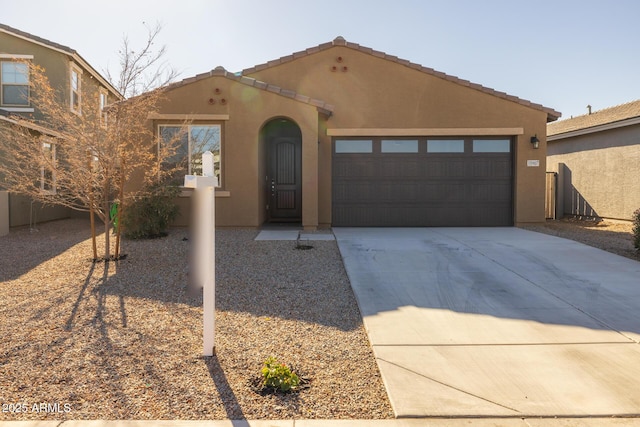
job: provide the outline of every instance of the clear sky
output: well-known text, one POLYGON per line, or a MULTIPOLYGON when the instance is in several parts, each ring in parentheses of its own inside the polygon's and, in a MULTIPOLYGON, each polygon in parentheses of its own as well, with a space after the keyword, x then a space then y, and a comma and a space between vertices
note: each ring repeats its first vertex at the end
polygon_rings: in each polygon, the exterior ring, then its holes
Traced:
POLYGON ((563 118, 585 114, 587 103, 597 110, 640 99, 640 0, 270 0, 0 0, 0 22, 75 49, 99 71, 117 70, 117 52, 126 34, 134 45, 142 45, 146 32, 143 22, 164 25, 158 41, 168 47, 167 61, 186 78, 212 69, 220 65, 233 72, 330 41, 339 35, 350 41, 561 111, 563 118))

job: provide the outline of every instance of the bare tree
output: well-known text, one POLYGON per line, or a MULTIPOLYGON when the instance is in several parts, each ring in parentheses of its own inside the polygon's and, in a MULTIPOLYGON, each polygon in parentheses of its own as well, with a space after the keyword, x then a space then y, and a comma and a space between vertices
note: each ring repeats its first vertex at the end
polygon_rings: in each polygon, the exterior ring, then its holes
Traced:
MULTIPOLYGON (((175 147, 170 143, 159 146, 148 121, 148 113, 155 111, 163 95, 161 88, 109 106, 101 111, 97 87, 83 86, 81 113, 71 111, 63 94, 51 87, 43 68, 30 64, 31 103, 42 117, 37 120, 15 118, 16 123, 0 127, 0 174, 3 178, 2 185, 10 191, 26 195, 45 204, 61 205, 79 211, 95 213, 104 224, 105 240, 104 259, 112 259, 110 229, 114 219, 109 215, 115 201, 125 205, 127 200, 174 171, 163 166, 163 160, 173 155, 175 147), (125 185, 131 187, 125 193, 125 185)), ((95 230, 92 226, 94 240, 93 254, 96 259, 95 230)), ((116 244, 116 257, 119 248, 116 244)))
POLYGON ((118 52, 120 71, 118 75, 114 77, 108 70, 104 71, 108 79, 121 94, 128 98, 144 93, 159 87, 163 87, 175 80, 179 73, 163 60, 167 52, 166 44, 156 49, 157 38, 163 28, 159 22, 153 28, 145 23, 147 30, 147 41, 140 49, 134 49, 127 36, 123 37, 122 46, 118 52))

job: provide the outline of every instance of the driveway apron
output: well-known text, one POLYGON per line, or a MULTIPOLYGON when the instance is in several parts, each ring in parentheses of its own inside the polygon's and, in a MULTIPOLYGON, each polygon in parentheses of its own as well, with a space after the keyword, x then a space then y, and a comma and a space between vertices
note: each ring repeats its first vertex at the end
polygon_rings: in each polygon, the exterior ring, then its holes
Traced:
POLYGON ((391 402, 398 417, 442 416, 551 417, 640 415, 640 263, 572 241, 515 228, 333 228, 391 402))

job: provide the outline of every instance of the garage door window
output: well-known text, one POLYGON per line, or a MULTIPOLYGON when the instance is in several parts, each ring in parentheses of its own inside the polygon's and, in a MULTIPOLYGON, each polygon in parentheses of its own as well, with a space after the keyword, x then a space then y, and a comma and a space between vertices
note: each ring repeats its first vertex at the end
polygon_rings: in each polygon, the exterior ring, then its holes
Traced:
POLYGON ((473 153, 506 153, 510 152, 510 140, 506 139, 504 140, 473 140, 473 153))
POLYGON ((381 153, 418 153, 418 140, 381 140, 381 153))
POLYGON ((372 140, 335 140, 335 153, 372 153, 373 149, 372 140))
POLYGON ((427 142, 427 153, 464 153, 464 140, 433 140, 429 139, 427 142))

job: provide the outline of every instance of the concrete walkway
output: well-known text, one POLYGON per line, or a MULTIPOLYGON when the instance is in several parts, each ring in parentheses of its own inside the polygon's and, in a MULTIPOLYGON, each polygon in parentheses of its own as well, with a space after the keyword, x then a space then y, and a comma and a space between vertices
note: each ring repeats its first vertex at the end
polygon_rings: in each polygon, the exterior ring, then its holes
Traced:
MULTIPOLYGON (((515 228, 433 228, 429 229, 335 228, 334 232, 353 288, 393 407, 398 417, 581 417, 638 416, 640 410, 640 263, 571 241, 515 228)), ((541 421, 526 420, 531 426, 552 424, 548 418, 541 421)), ((629 425, 640 424, 640 419, 629 418, 629 425)), ((565 425, 591 425, 582 420, 565 425)), ((501 425, 517 425, 504 420, 501 425)))

